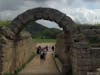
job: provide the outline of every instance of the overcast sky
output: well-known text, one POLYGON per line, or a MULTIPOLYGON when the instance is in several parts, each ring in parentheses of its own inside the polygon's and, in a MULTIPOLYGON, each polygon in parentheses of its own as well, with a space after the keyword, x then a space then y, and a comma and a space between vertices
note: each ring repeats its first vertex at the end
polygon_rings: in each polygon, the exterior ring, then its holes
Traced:
MULTIPOLYGON (((100 23, 100 0, 0 0, 0 20, 11 20, 15 18, 16 16, 25 11, 32 8, 39 7, 48 7, 57 9, 61 11, 72 18, 75 22, 84 23, 89 23, 91 24, 100 23)), ((46 21, 38 21, 38 22, 48 26, 51 27, 56 25, 56 24, 46 21)))

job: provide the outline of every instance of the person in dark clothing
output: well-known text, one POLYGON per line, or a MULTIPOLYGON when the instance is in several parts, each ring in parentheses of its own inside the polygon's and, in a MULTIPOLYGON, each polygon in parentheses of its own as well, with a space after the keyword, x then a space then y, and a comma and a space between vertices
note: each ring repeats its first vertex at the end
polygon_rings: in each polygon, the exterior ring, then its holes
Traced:
POLYGON ((53 45, 51 48, 53 52, 55 48, 54 47, 53 45))
POLYGON ((46 48, 42 48, 40 52, 40 61, 43 63, 45 61, 46 57, 45 58, 46 55, 44 49, 46 48))
POLYGON ((57 52, 56 54, 55 47, 53 45, 51 48, 53 52, 54 57, 58 57, 57 52))
POLYGON ((41 46, 38 46, 37 49, 37 54, 40 54, 41 48, 41 46))

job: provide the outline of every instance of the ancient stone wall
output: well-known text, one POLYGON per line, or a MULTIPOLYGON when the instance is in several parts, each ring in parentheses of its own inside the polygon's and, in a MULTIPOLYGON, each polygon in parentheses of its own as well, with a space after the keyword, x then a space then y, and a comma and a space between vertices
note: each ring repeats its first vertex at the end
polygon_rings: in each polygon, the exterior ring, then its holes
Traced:
POLYGON ((16 50, 16 67, 19 67, 20 66, 28 60, 31 56, 34 51, 35 47, 35 45, 32 40, 31 36, 26 34, 27 33, 23 34, 22 32, 23 35, 21 39, 21 41, 20 39, 17 43, 16 50))
POLYGON ((3 48, 4 50, 3 46, 4 47, 6 43, 4 39, 4 37, 0 37, 0 75, 3 69, 3 65, 2 67, 3 61, 3 56, 4 58, 3 51, 4 53, 3 48))
POLYGON ((100 47, 100 26, 80 26, 80 32, 82 32, 86 37, 90 43, 91 46, 94 47, 100 47))
POLYGON ((13 58, 12 60, 13 54, 13 47, 14 49, 13 45, 13 41, 11 40, 9 40, 5 38, 4 40, 6 44, 5 43, 2 49, 3 51, 2 57, 3 55, 2 60, 3 58, 2 67, 2 72, 4 73, 9 72, 13 71, 11 70, 13 65, 12 66, 13 62, 13 58))
POLYGON ((55 50, 58 56, 58 57, 62 63, 63 67, 62 66, 62 71, 63 75, 70 74, 71 75, 72 70, 71 72, 72 68, 71 69, 71 64, 70 60, 71 62, 70 57, 70 47, 71 43, 68 33, 67 35, 64 33, 62 33, 58 35, 57 41, 55 46, 55 50), (67 60, 66 61, 66 59, 67 59, 67 60))
POLYGON ((99 29, 95 29, 91 28, 93 29, 89 29, 85 27, 83 29, 79 29, 82 31, 78 33, 77 36, 81 38, 79 38, 74 40, 75 41, 72 46, 70 50, 71 50, 71 51, 70 55, 69 55, 69 51, 67 55, 67 53, 68 47, 67 47, 69 43, 68 42, 67 44, 68 40, 67 41, 64 34, 60 34, 58 37, 57 43, 56 46, 56 51, 60 58, 65 64, 63 65, 66 65, 68 63, 70 65, 68 62, 67 60, 66 62, 67 56, 70 56, 71 56, 72 73, 74 73, 71 75, 94 75, 92 74, 97 75, 98 72, 96 71, 99 67, 100 69, 100 55, 99 57, 100 52, 100 48, 98 47, 91 47, 91 44, 90 46, 87 37, 94 37, 94 36, 98 37, 100 36, 99 31, 99 29), (91 33, 92 32, 94 33, 91 33))
MULTIPOLYGON (((85 39, 84 42, 82 38, 80 42, 78 42, 74 43, 71 50, 72 50, 71 54, 72 52, 72 65, 73 75, 96 75, 96 71, 98 67, 99 69, 100 65, 100 59, 99 61, 100 57, 99 55, 100 53, 100 47, 95 45, 94 43, 94 46, 89 45, 92 43, 89 42, 90 38, 94 37, 99 38, 100 38, 100 33, 99 35, 100 31, 99 33, 100 29, 97 27, 92 26, 94 27, 91 26, 83 26, 81 27, 80 25, 80 34, 84 34, 85 39)), ((95 40, 93 39, 91 39, 94 40, 95 42, 96 38, 95 40)))
POLYGON ((22 33, 20 37, 16 37, 20 40, 17 40, 16 42, 12 40, 7 39, 5 38, 3 39, 5 42, 4 46, 2 48, 3 52, 2 57, 3 55, 2 60, 3 58, 2 65, 2 73, 10 73, 8 72, 13 73, 14 71, 15 70, 23 64, 29 59, 32 54, 32 52, 34 52, 35 45, 32 41, 32 39, 28 33, 24 32, 25 33, 22 33))
MULTIPOLYGON (((95 71, 99 68, 100 68, 100 47, 94 47, 96 48, 92 47, 89 49, 91 53, 91 63, 92 65, 91 66, 93 71, 95 71)), ((100 71, 100 69, 98 70, 100 71)))
POLYGON ((66 61, 66 53, 65 52, 66 48, 65 43, 65 39, 63 33, 59 35, 56 43, 55 48, 57 54, 63 63, 66 61), (60 40, 59 41, 59 39, 60 39, 60 40))
POLYGON ((72 66, 73 70, 73 75, 94 75, 92 74, 96 75, 97 69, 98 68, 100 68, 100 54, 99 56, 100 52, 100 48, 90 48, 84 47, 83 49, 80 45, 79 47, 77 46, 76 46, 73 51, 72 54, 72 64, 73 68, 72 66))
POLYGON ((63 33, 62 33, 58 35, 57 41, 55 47, 55 49, 59 57, 63 63, 64 64, 68 62, 66 59, 68 58, 69 54, 66 54, 70 52, 68 50, 71 48, 67 48, 71 45, 70 38, 67 38, 67 36, 70 36, 63 33), (67 55, 68 55, 68 56, 67 57, 67 55))
POLYGON ((88 48, 87 46, 89 45, 87 45, 82 42, 79 43, 75 44, 74 45, 72 49, 72 65, 73 75, 87 75, 87 73, 90 69, 91 71, 91 53, 88 48))

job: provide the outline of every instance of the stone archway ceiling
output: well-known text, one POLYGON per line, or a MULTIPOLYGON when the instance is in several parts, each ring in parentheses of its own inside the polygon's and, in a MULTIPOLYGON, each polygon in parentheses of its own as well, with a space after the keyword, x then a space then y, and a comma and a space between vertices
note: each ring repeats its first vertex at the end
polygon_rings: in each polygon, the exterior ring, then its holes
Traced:
POLYGON ((36 8, 28 10, 23 13, 19 15, 14 19, 9 27, 5 28, 3 34, 7 36, 7 37, 11 37, 12 38, 14 36, 19 34, 24 28, 25 26, 26 28, 27 23, 31 21, 35 21, 41 19, 48 20, 56 22, 59 26, 59 27, 63 28, 64 31, 67 32, 65 31, 73 32, 75 30, 74 26, 75 24, 70 17, 67 16, 63 13, 55 9, 49 8, 44 8, 38 7, 40 8, 36 8), (6 32, 10 31, 9 32, 9 33, 6 32))

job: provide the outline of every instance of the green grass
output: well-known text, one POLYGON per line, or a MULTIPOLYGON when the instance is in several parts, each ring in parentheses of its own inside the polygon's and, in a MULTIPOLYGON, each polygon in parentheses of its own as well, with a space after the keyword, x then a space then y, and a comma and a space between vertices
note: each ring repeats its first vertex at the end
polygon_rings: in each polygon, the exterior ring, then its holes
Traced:
POLYGON ((11 24, 11 21, 0 21, 0 26, 7 26, 11 24))
POLYGON ((55 43, 56 41, 56 39, 33 39, 34 42, 39 43, 55 43))

